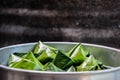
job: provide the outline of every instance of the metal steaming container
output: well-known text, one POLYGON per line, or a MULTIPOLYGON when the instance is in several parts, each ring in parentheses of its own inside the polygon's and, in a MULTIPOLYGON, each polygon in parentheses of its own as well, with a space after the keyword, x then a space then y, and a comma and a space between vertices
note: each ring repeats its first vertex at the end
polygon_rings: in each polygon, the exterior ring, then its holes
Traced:
MULTIPOLYGON (((0 80, 120 80, 120 50, 104 46, 103 46, 92 44, 81 43, 84 45, 84 48, 94 55, 97 59, 101 61, 105 64, 109 66, 111 66, 114 68, 110 69, 103 70, 97 71, 93 71, 75 72, 53 72, 39 71, 27 70, 11 68, 7 67, 7 65, 8 59, 10 54, 16 52, 27 52, 32 49, 35 44, 36 43, 28 43, 26 44, 22 44, 16 45, 0 48, 0 80)), ((46 44, 50 45, 59 49, 67 51, 71 49, 77 43, 69 42, 46 42, 46 44)))

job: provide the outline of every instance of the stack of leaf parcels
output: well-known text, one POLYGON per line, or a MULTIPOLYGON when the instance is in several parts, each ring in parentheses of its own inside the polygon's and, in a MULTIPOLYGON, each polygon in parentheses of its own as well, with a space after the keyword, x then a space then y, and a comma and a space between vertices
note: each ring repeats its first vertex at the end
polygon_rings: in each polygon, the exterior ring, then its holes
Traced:
POLYGON ((16 68, 31 70, 46 71, 64 72, 66 71, 67 72, 86 71, 97 70, 106 69, 106 67, 97 60, 95 59, 93 55, 90 55, 87 51, 83 50, 83 46, 80 44, 76 44, 75 47, 73 47, 70 51, 66 52, 62 51, 50 46, 46 45, 43 43, 39 41, 34 47, 32 51, 30 51, 27 53, 19 53, 17 52, 10 55, 9 60, 9 64, 8 62, 9 67, 16 68))

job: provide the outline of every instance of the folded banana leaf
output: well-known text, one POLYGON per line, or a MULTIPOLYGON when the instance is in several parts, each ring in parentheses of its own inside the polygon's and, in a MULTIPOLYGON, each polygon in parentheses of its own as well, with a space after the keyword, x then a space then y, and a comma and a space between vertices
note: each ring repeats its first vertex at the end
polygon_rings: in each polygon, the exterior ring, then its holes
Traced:
POLYGON ((83 48, 81 44, 77 44, 74 48, 69 51, 67 55, 74 61, 74 65, 77 66, 81 64, 86 58, 86 55, 88 55, 88 52, 83 50, 83 48))
POLYGON ((57 49, 50 46, 46 45, 40 41, 34 46, 33 50, 32 50, 34 54, 39 54, 43 51, 49 49, 54 51, 57 50, 57 49))
POLYGON ((86 59, 80 66, 77 66, 77 71, 84 71, 97 70, 101 70, 101 69, 98 64, 98 61, 92 56, 94 55, 91 55, 87 58, 86 59))
POLYGON ((8 63, 9 67, 11 67, 15 65, 15 64, 21 60, 23 59, 21 58, 27 54, 28 53, 19 53, 18 52, 11 54, 9 57, 9 62, 8 63))
POLYGON ((63 70, 59 68, 52 63, 48 62, 48 63, 44 65, 44 71, 52 71, 59 72, 63 72, 63 70))
POLYGON ((37 58, 42 64, 46 64, 48 62, 53 62, 51 61, 55 58, 56 54, 53 52, 48 52, 44 51, 40 53, 42 54, 37 57, 37 58))
POLYGON ((46 45, 43 43, 39 41, 34 47, 33 50, 27 53, 14 53, 10 55, 9 59, 8 66, 14 68, 18 68, 30 70, 36 70, 40 71, 38 70, 45 71, 53 71, 60 72, 64 71, 68 72, 83 71, 88 71, 95 70, 108 69, 108 67, 101 63, 101 62, 94 58, 94 56, 90 54, 85 50, 84 49, 82 45, 80 44, 78 44, 69 51, 68 52, 64 52, 62 51, 47 45, 46 45))
POLYGON ((70 67, 73 63, 73 61, 66 55, 65 54, 65 53, 59 50, 54 60, 53 59, 53 64, 61 69, 65 70, 66 69, 70 67))
POLYGON ((24 57, 23 55, 23 57, 18 59, 19 60, 15 63, 16 64, 11 67, 15 68, 20 68, 30 70, 42 70, 43 66, 35 57, 32 52, 27 53, 24 57))
POLYGON ((48 62, 53 62, 51 61, 55 58, 56 54, 56 50, 58 50, 54 48, 46 45, 39 41, 36 45, 33 50, 33 52, 36 57, 42 64, 46 64, 48 62))

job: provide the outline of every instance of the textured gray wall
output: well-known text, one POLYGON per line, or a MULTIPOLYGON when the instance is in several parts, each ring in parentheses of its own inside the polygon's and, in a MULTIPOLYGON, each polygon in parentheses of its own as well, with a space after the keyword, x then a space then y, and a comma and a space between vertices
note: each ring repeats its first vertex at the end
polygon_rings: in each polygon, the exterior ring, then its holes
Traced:
POLYGON ((0 3, 0 47, 9 45, 13 44, 29 42, 35 42, 39 40, 44 41, 71 41, 91 43, 99 44, 113 47, 120 48, 120 1, 118 0, 43 0, 1 0, 0 3))

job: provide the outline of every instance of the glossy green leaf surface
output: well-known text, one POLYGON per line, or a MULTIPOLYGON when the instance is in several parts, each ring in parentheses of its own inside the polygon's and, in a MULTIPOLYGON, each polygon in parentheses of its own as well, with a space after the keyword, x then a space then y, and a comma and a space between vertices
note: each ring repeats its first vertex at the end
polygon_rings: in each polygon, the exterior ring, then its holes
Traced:
POLYGON ((21 59, 17 62, 16 63, 14 66, 11 67, 18 68, 19 68, 31 70, 42 70, 43 66, 35 57, 32 52, 27 53, 22 59, 21 59))
POLYGON ((87 58, 86 59, 81 65, 77 67, 77 71, 85 71, 96 70, 100 70, 100 68, 98 64, 98 61, 92 56, 94 55, 91 55, 87 58))
POLYGON ((73 60, 75 65, 79 65, 86 59, 86 55, 89 53, 86 51, 84 51, 81 44, 79 44, 75 46, 68 54, 72 60, 73 60))
POLYGON ((46 45, 39 41, 38 44, 35 45, 33 52, 36 56, 36 57, 42 64, 46 64, 48 62, 53 62, 51 61, 55 58, 56 54, 56 51, 55 53, 56 49, 46 45))
POLYGON ((58 52, 53 62, 53 64, 60 68, 60 69, 64 69, 70 67, 73 63, 73 62, 67 55, 66 56, 64 52, 58 51, 58 52))
POLYGON ((25 53, 14 53, 10 55, 9 58, 9 62, 8 63, 9 67, 13 67, 15 64, 21 60, 22 60, 22 57, 27 54, 25 53))

